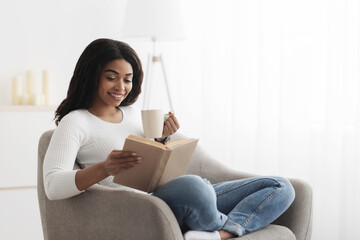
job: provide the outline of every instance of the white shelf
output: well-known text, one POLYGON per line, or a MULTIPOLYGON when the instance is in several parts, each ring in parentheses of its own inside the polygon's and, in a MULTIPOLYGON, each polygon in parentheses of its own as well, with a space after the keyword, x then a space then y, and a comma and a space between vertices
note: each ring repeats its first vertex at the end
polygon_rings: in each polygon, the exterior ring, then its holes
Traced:
POLYGON ((34 189, 38 188, 36 187, 38 186, 16 186, 14 187, 0 187, 0 191, 4 191, 19 190, 34 189))
POLYGON ((53 112, 55 111, 57 107, 55 106, 51 106, 45 105, 47 106, 41 105, 43 106, 29 105, 0 105, 0 112, 47 112, 49 111, 53 112))

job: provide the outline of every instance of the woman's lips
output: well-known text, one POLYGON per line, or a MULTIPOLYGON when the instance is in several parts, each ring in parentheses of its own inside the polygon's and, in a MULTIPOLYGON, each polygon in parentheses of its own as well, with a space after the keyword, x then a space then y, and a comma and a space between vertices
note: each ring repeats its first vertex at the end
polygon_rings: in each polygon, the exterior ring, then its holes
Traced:
POLYGON ((123 99, 125 95, 125 93, 121 94, 116 94, 109 92, 109 95, 114 98, 114 99, 119 100, 123 99))

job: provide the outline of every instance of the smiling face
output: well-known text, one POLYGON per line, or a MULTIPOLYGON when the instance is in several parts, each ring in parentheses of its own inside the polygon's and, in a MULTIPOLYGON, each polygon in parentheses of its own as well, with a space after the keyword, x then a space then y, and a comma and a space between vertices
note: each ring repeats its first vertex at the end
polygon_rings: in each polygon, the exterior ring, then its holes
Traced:
POLYGON ((102 108, 115 107, 119 106, 122 101, 127 97, 130 92, 132 88, 132 84, 133 70, 131 65, 126 60, 122 59, 118 59, 109 62, 105 65, 100 74, 99 83, 96 95, 93 102, 93 107, 98 108, 102 108))

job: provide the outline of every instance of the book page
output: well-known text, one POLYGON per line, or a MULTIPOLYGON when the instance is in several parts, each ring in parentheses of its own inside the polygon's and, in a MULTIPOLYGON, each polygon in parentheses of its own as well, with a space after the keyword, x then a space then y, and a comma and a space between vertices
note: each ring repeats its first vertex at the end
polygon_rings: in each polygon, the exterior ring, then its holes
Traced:
POLYGON ((179 139, 171 140, 166 143, 166 147, 171 148, 175 148, 179 146, 181 146, 185 144, 191 142, 196 141, 199 139, 192 138, 189 138, 185 139, 179 139))
POLYGON ((162 148, 165 148, 165 145, 161 143, 157 142, 153 140, 148 139, 137 136, 131 135, 130 136, 129 134, 128 139, 136 140, 135 141, 141 142, 154 146, 162 148))
MULTIPOLYGON (((154 147, 154 146, 143 142, 139 142, 135 140, 127 138, 125 142, 123 150, 128 151, 132 151, 137 152, 138 155, 142 157, 142 162, 131 168, 121 172, 112 179, 115 183, 134 188, 144 191, 149 192, 155 175, 158 175, 157 171, 159 167, 159 163, 163 158, 164 151, 163 148, 154 147)), ((162 169, 165 167, 163 165, 162 169)))
POLYGON ((181 145, 177 145, 176 147, 172 149, 170 156, 163 174, 161 179, 159 183, 159 187, 160 186, 164 184, 177 177, 185 174, 189 164, 198 142, 198 139, 194 139, 187 141, 181 145))

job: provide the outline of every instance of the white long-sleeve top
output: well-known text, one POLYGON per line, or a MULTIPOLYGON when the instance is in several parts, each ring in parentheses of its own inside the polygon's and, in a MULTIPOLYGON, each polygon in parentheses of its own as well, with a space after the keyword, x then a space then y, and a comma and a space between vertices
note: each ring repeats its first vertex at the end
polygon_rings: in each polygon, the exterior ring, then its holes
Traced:
MULTIPOLYGON (((81 167, 87 167, 99 162, 106 160, 107 157, 114 149, 121 150, 126 138, 131 135, 143 136, 141 121, 141 113, 133 107, 129 106, 127 107, 120 107, 123 113, 123 121, 120 123, 110 123, 102 120, 84 109, 72 111, 62 118, 54 132, 44 159, 43 172, 45 192, 47 196, 50 200, 57 200, 71 197, 81 193, 77 188, 75 182, 75 175, 77 170, 73 170, 74 164, 76 159, 81 167)), ((114 188, 139 192, 138 190, 113 183, 113 175, 99 182, 99 184, 114 188)))

